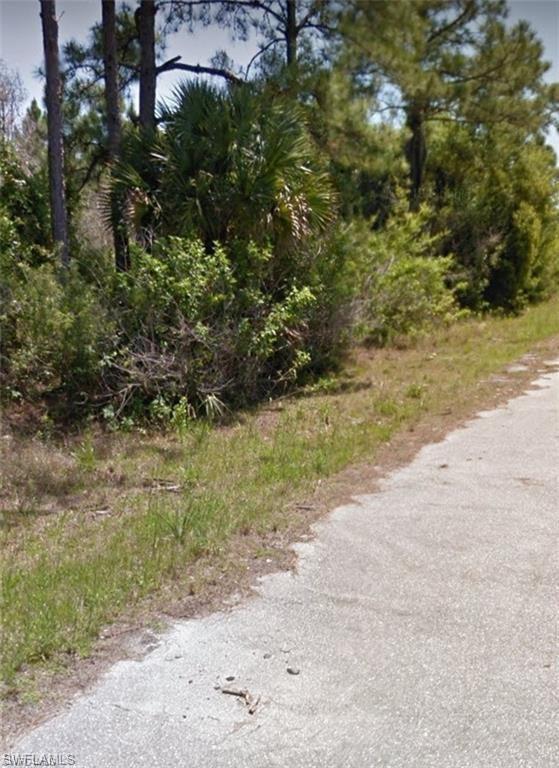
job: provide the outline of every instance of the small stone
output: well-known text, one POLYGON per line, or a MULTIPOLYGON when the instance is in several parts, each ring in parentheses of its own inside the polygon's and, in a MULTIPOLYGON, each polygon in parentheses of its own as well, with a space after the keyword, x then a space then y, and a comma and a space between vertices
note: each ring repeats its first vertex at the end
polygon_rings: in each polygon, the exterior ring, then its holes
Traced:
POLYGON ((227 682, 231 682, 235 680, 235 676, 231 675, 230 675, 225 678, 227 682))
POLYGON ((268 659, 271 658, 272 654, 270 653, 265 653, 263 656, 264 659, 268 659))
POLYGON ((297 668, 291 667, 287 667, 287 673, 291 675, 298 675, 300 674, 300 670, 297 668))

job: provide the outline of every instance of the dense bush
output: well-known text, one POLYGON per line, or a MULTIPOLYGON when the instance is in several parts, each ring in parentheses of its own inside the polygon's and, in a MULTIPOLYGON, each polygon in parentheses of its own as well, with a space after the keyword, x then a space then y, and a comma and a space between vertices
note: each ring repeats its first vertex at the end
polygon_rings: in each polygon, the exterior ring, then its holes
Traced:
POLYGON ((559 222, 558 203, 559 175, 552 150, 535 141, 523 142, 512 132, 497 128, 479 137, 466 128, 440 129, 435 137, 430 164, 433 203, 439 211, 437 224, 440 230, 444 230, 444 248, 456 257, 456 273, 462 282, 460 299, 466 305, 479 310, 495 307, 517 311, 527 303, 540 300, 556 290, 559 274, 559 222))
POLYGON ((0 321, 0 336, 1 340, 0 367, 2 385, 11 398, 33 400, 56 393, 70 395, 75 404, 88 398, 96 389, 105 352, 113 342, 113 325, 109 312, 99 291, 82 279, 76 264, 62 279, 51 262, 47 261, 39 266, 32 266, 13 225, 5 214, 0 213, 0 270, 2 274, 0 321))
POLYGON ((461 314, 455 295, 460 287, 453 278, 454 262, 453 257, 437 255, 442 235, 429 235, 429 225, 432 214, 426 206, 418 214, 405 212, 401 205, 383 229, 373 228, 368 221, 355 221, 344 231, 344 247, 352 253, 349 262, 355 284, 360 286, 353 300, 354 306, 353 320, 358 337, 379 345, 411 338, 427 331, 436 325, 451 322, 461 314))
POLYGON ((308 133, 300 109, 280 100, 270 101, 247 88, 226 93, 206 85, 189 83, 178 89, 172 104, 161 112, 162 130, 151 142, 134 132, 129 135, 124 159, 114 176, 113 188, 128 197, 130 214, 140 246, 132 249, 132 270, 122 278, 120 324, 123 343, 104 377, 110 389, 121 394, 120 410, 135 400, 175 403, 186 400, 192 409, 204 409, 209 397, 227 404, 251 401, 295 382, 303 372, 329 366, 338 355, 346 329, 342 320, 348 301, 347 286, 341 288, 344 265, 341 253, 327 243, 337 211, 335 197, 324 165, 308 133))
POLYGON ((309 321, 318 304, 318 296, 309 285, 292 279, 272 292, 267 290, 266 278, 272 268, 273 254, 270 248, 238 244, 234 252, 217 243, 208 250, 200 240, 170 237, 156 241, 151 253, 134 248, 132 270, 123 277, 123 295, 126 307, 121 317, 125 345, 120 349, 110 370, 115 378, 111 388, 124 396, 120 408, 127 398, 139 397, 146 402, 166 400, 171 406, 183 398, 196 410, 203 409, 209 398, 228 404, 249 401, 286 383, 295 381, 300 371, 312 361, 307 350, 309 321))
POLYGON ((2 384, 6 395, 30 401, 64 399, 66 414, 96 407, 112 418, 132 414, 170 415, 177 406, 189 413, 214 413, 285 389, 310 370, 330 366, 341 348, 345 326, 339 316, 346 310, 349 288, 342 292, 337 283, 341 266, 336 248, 327 256, 324 242, 309 243, 305 254, 300 253, 290 276, 284 274, 280 285, 274 277, 274 255, 272 247, 238 242, 231 249, 216 243, 209 250, 200 240, 172 237, 155 240, 151 253, 137 246, 132 248, 132 269, 114 281, 105 270, 78 262, 62 277, 50 263, 34 268, 22 261, 12 227, 4 226, 4 240, 13 244, 3 255, 3 307, 0 317, 2 340, 2 384))
MULTIPOLYGON (((48 257, 48 251, 52 244, 50 230, 48 195, 48 182, 46 165, 42 164, 32 172, 18 159, 15 149, 6 142, 0 140, 0 206, 2 222, 0 226, 6 227, 8 220, 13 230, 12 237, 17 237, 19 242, 25 245, 23 250, 20 246, 20 259, 23 255, 31 263, 40 264, 48 257)), ((0 233, 3 249, 5 249, 5 233, 0 233)))

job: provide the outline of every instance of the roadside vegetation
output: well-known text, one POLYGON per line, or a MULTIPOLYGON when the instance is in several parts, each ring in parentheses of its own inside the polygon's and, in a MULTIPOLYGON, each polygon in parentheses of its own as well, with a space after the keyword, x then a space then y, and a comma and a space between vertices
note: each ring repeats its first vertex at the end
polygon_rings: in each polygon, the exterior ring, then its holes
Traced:
POLYGON ((223 558, 240 539, 291 529, 295 505, 317 482, 366 457, 420 419, 468 400, 489 375, 559 332, 559 172, 546 132, 558 122, 559 86, 548 81, 542 46, 528 23, 508 24, 506 4, 498 0, 402 0, 396 2, 293 0, 136 3, 135 7, 103 1, 102 18, 83 40, 66 42, 58 51, 56 6, 53 0, 41 0, 46 88, 45 109, 33 102, 21 116, 24 97, 16 73, 0 65, 0 393, 3 412, 2 525, 5 549, 2 584, 3 675, 8 694, 35 664, 58 663, 65 654, 87 654, 104 625, 173 584, 196 592, 198 562, 223 558), (220 52, 207 67, 164 58, 166 34, 193 32, 210 22, 237 36, 252 36, 258 51, 244 70, 220 52), (157 78, 174 70, 179 75, 172 96, 157 103, 157 78))
POLYGON ((14 437, 3 444, 1 501, 3 507, 2 658, 5 695, 29 690, 34 665, 61 669, 76 655, 87 655, 105 625, 140 608, 145 597, 155 594, 160 608, 174 595, 205 592, 204 566, 210 560, 227 581, 236 582, 230 571, 245 567, 246 560, 234 557, 240 547, 254 559, 275 556, 266 543, 279 535, 286 542, 305 517, 298 506, 312 498, 316 486, 357 461, 374 461, 379 449, 393 438, 447 413, 460 417, 481 394, 496 388, 489 378, 528 351, 543 349, 550 357, 558 353, 559 303, 555 300, 531 309, 520 317, 465 320, 422 340, 411 348, 356 352, 342 373, 321 378, 288 397, 236 415, 227 426, 213 427, 205 421, 179 422, 165 431, 107 433, 94 427, 66 439, 14 437))

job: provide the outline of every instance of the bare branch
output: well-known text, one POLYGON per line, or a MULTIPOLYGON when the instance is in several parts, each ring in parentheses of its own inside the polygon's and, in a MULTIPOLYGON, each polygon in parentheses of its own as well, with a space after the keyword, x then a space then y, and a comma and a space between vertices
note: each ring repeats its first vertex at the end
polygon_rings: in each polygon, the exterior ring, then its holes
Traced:
POLYGON ((247 79, 251 67, 255 60, 258 58, 274 45, 280 42, 285 42, 283 38, 275 38, 269 42, 255 54, 253 56, 249 62, 246 69, 245 76, 245 80, 247 79))
POLYGON ((179 55, 169 60, 156 68, 156 74, 158 75, 168 71, 178 70, 190 72, 197 74, 206 74, 223 78, 230 82, 238 85, 243 84, 243 80, 227 69, 207 66, 186 64, 179 61, 182 57, 179 55))

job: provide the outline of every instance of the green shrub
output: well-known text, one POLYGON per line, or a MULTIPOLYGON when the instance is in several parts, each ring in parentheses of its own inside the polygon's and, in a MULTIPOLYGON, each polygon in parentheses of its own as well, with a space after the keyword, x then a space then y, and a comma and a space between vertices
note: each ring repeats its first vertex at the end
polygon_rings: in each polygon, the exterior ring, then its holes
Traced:
MULTIPOLYGON (((47 166, 44 164, 32 173, 18 160, 15 149, 7 142, 0 141, 0 218, 8 219, 19 242, 25 244, 25 250, 20 252, 19 256, 34 264, 40 264, 48 260, 51 243, 47 166)), ((0 241, 4 235, 0 232, 0 241)))
POLYGON ((312 360, 308 351, 310 322, 317 306, 317 291, 293 278, 271 292, 266 282, 273 256, 271 248, 237 244, 234 252, 217 243, 209 250, 198 240, 170 237, 155 241, 151 254, 138 248, 133 249, 133 270, 122 276, 121 295, 126 307, 121 320, 121 336, 126 340, 108 367, 106 380, 111 379, 111 392, 118 393, 117 412, 123 412, 134 399, 149 403, 153 415, 170 414, 177 403, 187 403, 193 412, 219 411, 224 406, 253 400, 292 383, 312 360))
POLYGON ((3 252, 1 262, 2 273, 0 323, 1 353, 1 380, 4 391, 12 396, 21 396, 31 401, 57 393, 68 398, 66 404, 69 408, 96 390, 102 370, 104 356, 114 342, 114 325, 97 291, 80 276, 76 265, 62 278, 49 262, 34 268, 21 259, 21 246, 13 241, 11 250, 3 252))
POLYGON ((503 304, 518 311, 525 303, 537 301, 549 295, 557 285, 557 280, 559 273, 559 218, 552 219, 540 215, 531 204, 522 201, 512 215, 511 226, 496 271, 493 288, 495 294, 499 296, 503 304))
POLYGON ((526 141, 505 126, 494 126, 489 133, 474 134, 467 126, 439 126, 434 135, 429 159, 430 175, 434 180, 431 197, 438 210, 436 225, 443 232, 443 252, 452 252, 455 257, 455 273, 463 283, 459 296, 462 304, 477 310, 495 307, 511 311, 519 311, 529 302, 535 302, 550 295, 559 285, 559 217, 557 205, 559 190, 559 177, 553 152, 537 140, 526 141))
POLYGON ((419 213, 397 212, 382 229, 374 230, 363 221, 349 229, 354 250, 353 265, 355 281, 361 285, 357 300, 356 321, 358 335, 370 342, 382 345, 407 337, 412 338, 426 331, 435 324, 450 322, 458 316, 459 309, 454 295, 459 286, 450 284, 454 263, 452 258, 437 255, 441 235, 433 236, 427 231, 431 215, 430 209, 424 207, 419 213))
POLYGON ((434 325, 453 321, 458 316, 458 308, 452 291, 448 288, 446 281, 453 264, 452 257, 413 256, 404 256, 388 266, 387 270, 378 277, 371 305, 368 326, 368 338, 376 343, 385 344, 403 337, 412 338, 424 332, 434 325))

